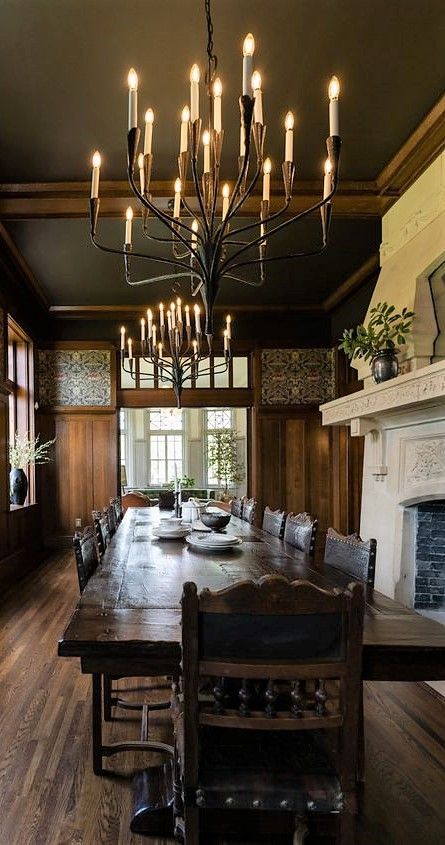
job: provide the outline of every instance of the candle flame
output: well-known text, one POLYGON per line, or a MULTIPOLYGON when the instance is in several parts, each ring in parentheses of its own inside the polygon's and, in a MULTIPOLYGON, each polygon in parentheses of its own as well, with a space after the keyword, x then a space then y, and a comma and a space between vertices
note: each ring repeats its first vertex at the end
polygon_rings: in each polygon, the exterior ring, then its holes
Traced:
POLYGON ((340 90, 340 84, 338 79, 336 75, 332 76, 329 84, 328 93, 330 100, 337 100, 339 96, 340 90))
POLYGON ((253 91, 261 90, 262 78, 261 80, 261 75, 257 70, 253 73, 252 77, 252 81, 251 82, 253 91))
POLYGON ((206 146, 210 144, 210 134, 208 130, 205 130, 203 133, 202 138, 202 142, 204 146, 206 146))
POLYGON ((198 66, 195 62, 192 67, 190 73, 190 81, 192 82, 199 83, 200 79, 200 71, 198 66))
POLYGON ((213 93, 215 97, 221 97, 222 95, 222 87, 221 78, 217 77, 214 82, 213 87, 213 93))
POLYGON ((190 120, 190 110, 188 106, 186 104, 183 109, 181 115, 181 121, 184 123, 188 123, 190 120))
POLYGON ((129 221, 133 219, 133 210, 131 206, 128 206, 126 210, 126 219, 129 221))
POLYGON ((148 108, 145 113, 145 123, 149 123, 153 124, 154 120, 154 113, 152 108, 148 108))
POLYGON ((134 68, 131 68, 128 74, 128 85, 130 90, 133 91, 137 91, 138 87, 138 77, 136 72, 134 68))
POLYGON ((193 232, 197 233, 198 231, 199 225, 197 220, 195 218, 192 223, 192 228, 193 232))
POLYGON ((174 186, 175 193, 180 193, 181 191, 181 181, 178 177, 175 181, 174 186))
POLYGON ((293 111, 288 111, 286 115, 285 122, 285 128, 286 130, 290 130, 294 128, 294 116, 292 112, 293 111))
POLYGON ((228 182, 223 185, 222 192, 222 196, 226 198, 228 198, 230 193, 230 190, 228 182))
POLYGON ((245 38, 243 44, 243 56, 251 56, 254 54, 255 46, 255 41, 253 35, 250 33, 248 33, 245 38))
POLYGON ((270 174, 272 167, 271 160, 268 156, 268 158, 266 158, 264 162, 263 169, 264 174, 270 174))
POLYGON ((100 168, 101 164, 101 156, 98 150, 96 150, 94 154, 92 159, 92 163, 93 167, 98 168, 100 168))

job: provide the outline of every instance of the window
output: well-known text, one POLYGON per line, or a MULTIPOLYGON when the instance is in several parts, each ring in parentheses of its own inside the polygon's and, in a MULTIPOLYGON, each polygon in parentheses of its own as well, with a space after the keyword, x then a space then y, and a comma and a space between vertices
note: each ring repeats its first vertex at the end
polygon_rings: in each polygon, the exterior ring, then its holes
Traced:
POLYGON ((168 483, 177 475, 180 479, 183 475, 183 417, 182 410, 176 409, 158 409, 148 411, 149 445, 149 483, 151 487, 168 483))
POLYGON ((215 439, 215 432, 223 430, 232 429, 233 425, 232 409, 206 409, 206 443, 207 447, 206 451, 207 457, 207 485, 216 487, 221 484, 221 480, 216 476, 214 467, 209 462, 208 453, 209 455, 209 447, 215 439))
MULTIPOLYGON (((33 345, 30 339, 16 322, 8 316, 8 372, 9 404, 9 440, 13 441, 15 434, 34 436, 34 380, 33 357, 33 345)), ((29 483, 28 503, 35 502, 34 467, 25 468, 29 483)))

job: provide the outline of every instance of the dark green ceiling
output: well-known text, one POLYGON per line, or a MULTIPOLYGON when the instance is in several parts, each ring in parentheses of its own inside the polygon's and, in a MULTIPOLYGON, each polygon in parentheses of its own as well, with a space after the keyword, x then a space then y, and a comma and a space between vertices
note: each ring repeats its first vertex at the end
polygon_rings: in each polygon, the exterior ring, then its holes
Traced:
MULTIPOLYGON (((104 154, 103 179, 124 178, 128 67, 134 64, 140 75, 140 116, 149 104, 156 112, 153 178, 174 179, 179 136, 179 112, 188 98, 188 71, 195 60, 204 70, 206 39, 202 0, 2 0, 0 7, 1 28, 0 75, 0 179, 6 182, 88 180, 91 152, 98 146, 104 154)), ((223 85, 223 120, 226 131, 222 177, 233 177, 238 145, 242 38, 250 29, 256 37, 256 67, 262 72, 268 151, 277 165, 282 157, 284 115, 290 106, 296 113, 295 153, 298 179, 312 179, 320 173, 328 121, 326 86, 332 72, 341 79, 342 178, 374 179, 445 90, 444 48, 445 4, 442 0, 243 0, 213 0, 214 43, 223 85)), ((129 292, 123 285, 120 264, 87 246, 87 221, 35 220, 7 224, 9 229, 52 304, 91 304, 146 301, 147 293, 129 292)), ((323 258, 294 264, 277 264, 257 302, 319 303, 379 246, 380 232, 376 220, 333 219, 333 247, 323 258)), ((228 282, 223 296, 226 301, 253 301, 248 287, 235 291, 228 282)), ((118 223, 107 221, 103 229, 121 239, 118 223)), ((292 249, 293 238, 283 245, 292 249)))

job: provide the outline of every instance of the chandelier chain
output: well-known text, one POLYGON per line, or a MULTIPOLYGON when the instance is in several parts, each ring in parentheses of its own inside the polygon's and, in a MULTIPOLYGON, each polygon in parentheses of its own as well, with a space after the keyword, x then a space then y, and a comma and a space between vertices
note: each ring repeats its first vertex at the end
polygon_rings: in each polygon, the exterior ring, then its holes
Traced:
POLYGON ((214 53, 213 34, 213 23, 211 15, 211 0, 204 0, 205 11, 208 37, 207 47, 208 63, 208 70, 206 76, 206 83, 210 92, 210 87, 216 72, 218 62, 217 57, 214 53))

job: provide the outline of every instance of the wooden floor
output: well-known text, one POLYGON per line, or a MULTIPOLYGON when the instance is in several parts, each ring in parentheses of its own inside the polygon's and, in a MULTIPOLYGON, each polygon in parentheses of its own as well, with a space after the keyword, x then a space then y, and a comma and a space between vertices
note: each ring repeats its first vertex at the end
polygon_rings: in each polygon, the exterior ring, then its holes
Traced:
MULTIPOLYGON (((0 682, 1 698, 0 721, 0 845, 137 845, 170 845, 170 840, 133 836, 128 832, 132 801, 132 767, 143 763, 132 754, 109 759, 106 765, 119 775, 96 778, 91 771, 89 678, 81 675, 78 661, 57 658, 57 639, 77 601, 77 585, 71 552, 54 554, 38 572, 4 597, 0 613, 0 682)), ((357 842, 361 845, 419 845, 445 842, 445 707, 443 702, 416 684, 366 684, 365 695, 367 747, 367 776, 357 842)), ((135 719, 126 717, 112 725, 113 737, 137 737, 138 729, 135 719)), ((157 734, 167 736, 165 715, 156 722, 157 734)))

